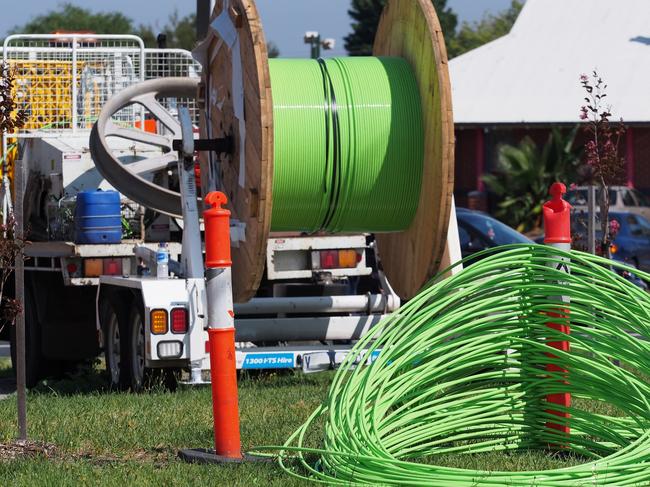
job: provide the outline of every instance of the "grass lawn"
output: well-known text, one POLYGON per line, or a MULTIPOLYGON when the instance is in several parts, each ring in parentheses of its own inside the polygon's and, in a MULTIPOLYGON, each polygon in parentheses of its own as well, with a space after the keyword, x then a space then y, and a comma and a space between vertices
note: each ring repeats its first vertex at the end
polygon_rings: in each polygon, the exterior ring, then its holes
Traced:
MULTIPOLYGON (((225 485, 229 486, 274 485, 286 487, 308 484, 287 475, 274 463, 221 466, 188 465, 177 459, 179 448, 212 447, 212 419, 210 390, 206 388, 192 388, 169 392, 159 390, 142 394, 117 393, 104 390, 103 376, 92 370, 79 377, 41 385, 28 396, 29 439, 53 444, 56 452, 48 457, 38 455, 14 460, 0 460, 0 486, 53 486, 75 485, 128 486, 225 485)), ((332 377, 331 373, 304 375, 299 372, 242 377, 240 383, 240 404, 243 448, 247 449, 256 445, 281 444, 299 426, 324 398, 332 377)), ((427 460, 443 466, 487 470, 538 470, 572 465, 583 461, 574 457, 560 457, 542 452, 492 453, 469 456, 450 455, 427 460)), ((16 404, 13 396, 0 402, 0 443, 10 443, 16 436, 16 404)), ((0 377, 6 374, 7 362, 0 362, 0 377)))
MULTIPOLYGON (((37 457, 16 460, 0 461, 0 486, 53 486, 72 485, 131 486, 221 485, 234 486, 267 485, 289 486, 306 484, 283 473, 275 463, 222 466, 189 465, 176 458, 179 448, 211 447, 213 443, 211 397, 209 388, 180 389, 175 392, 156 391, 143 394, 131 394, 101 391, 102 379, 97 373, 90 373, 76 382, 84 387, 82 393, 75 393, 75 380, 42 385, 28 395, 28 426, 30 439, 54 444, 57 452, 50 458, 37 457)), ((308 375, 287 373, 244 378, 240 383, 240 402, 243 448, 263 444, 281 444, 322 400, 329 384, 330 374, 308 375)), ((16 438, 16 396, 0 401, 0 443, 10 442, 16 438)))

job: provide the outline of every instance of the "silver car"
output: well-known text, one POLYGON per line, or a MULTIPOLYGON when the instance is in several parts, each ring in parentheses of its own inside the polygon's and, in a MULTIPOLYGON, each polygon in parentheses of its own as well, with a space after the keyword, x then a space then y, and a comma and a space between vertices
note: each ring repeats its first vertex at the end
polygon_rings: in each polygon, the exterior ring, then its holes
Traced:
MULTIPOLYGON (((629 212, 638 214, 650 220, 650 199, 638 190, 625 186, 613 186, 609 188, 610 206, 610 211, 615 212, 629 212)), ((567 192, 566 199, 577 211, 587 211, 587 186, 580 186, 567 192)), ((599 188, 596 191, 596 202, 599 202, 599 188)), ((597 208, 599 203, 596 203, 597 208)))

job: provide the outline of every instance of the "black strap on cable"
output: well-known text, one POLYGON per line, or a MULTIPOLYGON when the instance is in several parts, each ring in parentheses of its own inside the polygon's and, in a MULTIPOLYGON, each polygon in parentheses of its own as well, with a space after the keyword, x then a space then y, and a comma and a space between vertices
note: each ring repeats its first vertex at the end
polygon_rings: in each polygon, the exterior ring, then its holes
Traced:
POLYGON ((329 166, 329 159, 330 141, 332 145, 332 175, 330 197, 328 209, 320 229, 325 229, 330 225, 338 206, 341 188, 341 153, 340 124, 335 92, 332 80, 325 61, 321 57, 317 61, 319 64, 323 78, 325 112, 326 122, 326 161, 325 172, 327 173, 329 166), (332 122, 332 133, 330 133, 329 124, 330 117, 332 122))

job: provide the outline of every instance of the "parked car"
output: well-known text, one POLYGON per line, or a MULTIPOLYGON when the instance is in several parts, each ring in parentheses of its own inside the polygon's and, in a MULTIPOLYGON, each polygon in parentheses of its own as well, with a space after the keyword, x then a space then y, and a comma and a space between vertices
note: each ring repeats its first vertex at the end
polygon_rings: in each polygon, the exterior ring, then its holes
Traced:
MULTIPOLYGON (((631 212, 622 212, 610 211, 609 216, 610 222, 615 219, 621 227, 613 240, 610 250, 612 258, 629 264, 646 272, 650 272, 650 221, 641 215, 631 212)), ((572 216, 572 231, 575 249, 586 250, 587 238, 587 229, 586 212, 575 212, 572 216)), ((597 243, 602 237, 599 215, 596 214, 596 239, 597 243)))
MULTIPOLYGON (((640 215, 650 220, 650 199, 638 190, 624 186, 613 186, 609 188, 610 207, 610 211, 619 212, 629 212, 640 215)), ((566 199, 577 211, 587 211, 587 197, 588 191, 587 186, 581 186, 567 192, 566 199)), ((599 188, 596 191, 596 201, 599 201, 599 188)))
POLYGON ((532 240, 506 225, 490 216, 482 212, 470 210, 463 208, 457 208, 457 218, 461 248, 463 258, 468 257, 478 252, 491 248, 503 245, 519 243, 534 243, 532 240))

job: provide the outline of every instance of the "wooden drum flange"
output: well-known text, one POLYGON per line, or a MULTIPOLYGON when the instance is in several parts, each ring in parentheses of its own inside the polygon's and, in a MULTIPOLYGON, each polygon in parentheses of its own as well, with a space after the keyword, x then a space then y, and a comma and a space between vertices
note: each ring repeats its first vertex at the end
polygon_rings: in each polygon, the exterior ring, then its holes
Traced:
MULTIPOLYGON (((209 64, 205 69, 205 109, 201 123, 204 135, 214 138, 232 135, 235 141, 235 152, 217 164, 222 188, 227 194, 233 218, 245 224, 245 240, 232 248, 233 272, 233 293, 235 302, 244 302, 253 297, 258 288, 263 275, 266 256, 266 244, 270 230, 272 199, 273 157, 273 121, 270 78, 266 43, 256 6, 252 0, 217 0, 211 19, 212 32, 206 55, 209 64), (237 110, 237 96, 243 97, 243 109, 237 110), (233 44, 232 28, 236 29, 236 39, 233 44), (242 138, 242 127, 246 133, 242 138)), ((202 161, 202 175, 212 170, 204 154, 202 161)), ((204 191, 214 189, 203 187, 204 191)))
MULTIPOLYGON (((228 195, 233 218, 245 224, 245 241, 233 248, 233 289, 235 301, 242 302, 251 298, 259 287, 266 261, 266 245, 270 232, 272 204, 273 158, 273 107, 266 42, 254 0, 217 0, 212 17, 213 28, 207 50, 204 80, 206 88, 205 103, 201 124, 204 136, 213 138, 233 135, 237 147, 236 152, 211 168, 206 158, 202 157, 202 174, 219 168, 221 185, 228 195), (243 99, 243 117, 237 115, 237 96, 243 99), (237 41, 232 40, 230 26, 234 26, 237 41)), ((446 243, 447 230, 452 201, 454 166, 454 132, 446 51, 440 25, 430 0, 389 0, 382 15, 374 46, 374 55, 403 57, 411 64, 419 85, 423 109, 425 152, 422 187, 418 211, 410 228, 403 232, 377 235, 378 248, 383 268, 393 288, 403 298, 411 298, 439 269, 446 243)))
POLYGON ((439 270, 445 248, 454 187, 454 130, 450 82, 446 49, 440 23, 430 0, 389 0, 382 14, 373 50, 374 56, 397 56, 406 59, 411 65, 418 82, 422 103, 422 112, 425 137, 423 175, 419 206, 415 217, 409 229, 405 232, 376 235, 379 255, 384 270, 391 285, 400 297, 408 299, 414 296, 439 270))

